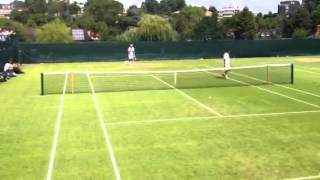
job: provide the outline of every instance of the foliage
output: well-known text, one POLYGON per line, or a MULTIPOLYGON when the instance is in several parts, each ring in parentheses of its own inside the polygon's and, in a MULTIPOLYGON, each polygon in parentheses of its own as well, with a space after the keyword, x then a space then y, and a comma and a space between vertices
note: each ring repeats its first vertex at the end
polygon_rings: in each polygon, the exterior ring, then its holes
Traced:
POLYGON ((186 6, 185 0, 161 0, 160 5, 160 9, 163 14, 167 14, 170 15, 172 13, 180 10, 186 6))
POLYGON ((145 15, 138 24, 138 28, 133 28, 124 33, 123 35, 119 37, 120 40, 129 41, 133 41, 137 40, 142 41, 174 41, 176 38, 176 33, 172 28, 169 22, 163 18, 159 16, 155 15, 145 15))
POLYGON ((126 15, 121 17, 120 19, 119 24, 122 30, 127 30, 132 27, 136 27, 141 18, 142 14, 142 9, 134 5, 135 6, 130 6, 128 10, 127 11, 126 15))
POLYGON ((292 23, 295 28, 308 29, 310 29, 312 25, 311 18, 310 14, 306 8, 299 8, 296 13, 294 13, 291 17, 292 23))
POLYGON ((147 13, 154 14, 158 13, 160 8, 160 3, 156 0, 145 0, 145 1, 142 5, 142 7, 147 13))
POLYGON ((304 0, 304 7, 308 9, 309 12, 313 12, 316 8, 319 4, 320 6, 320 0, 304 0))
POLYGON ((10 15, 10 19, 26 24, 28 22, 28 18, 29 14, 27 11, 23 10, 14 9, 11 13, 10 15))
POLYGON ((140 40, 139 39, 137 30, 139 29, 137 28, 132 28, 128 30, 119 36, 118 35, 117 40, 122 41, 131 42, 140 40))
POLYGON ((292 38, 296 39, 300 39, 307 38, 309 33, 307 30, 303 29, 296 29, 293 34, 292 37, 292 38))
POLYGON ((178 13, 173 15, 170 20, 171 23, 173 28, 179 33, 182 39, 192 39, 193 36, 194 38, 194 32, 197 24, 199 24, 205 15, 205 11, 201 8, 199 7, 195 7, 189 6, 184 8, 178 13))
POLYGON ((234 16, 235 20, 235 27, 234 32, 236 40, 237 39, 254 39, 256 36, 257 32, 257 28, 254 15, 246 6, 242 11, 234 16))
MULTIPOLYGON (((125 13, 123 6, 120 1, 114 0, 88 0, 84 7, 84 12, 80 14, 81 9, 78 3, 74 2, 70 4, 66 1, 58 0, 27 0, 25 1, 17 0, 12 3, 15 8, 11 13, 10 17, 13 21, 22 23, 21 25, 30 28, 36 28, 60 18, 68 26, 74 28, 81 28, 92 31, 100 35, 103 40, 112 40, 116 37, 137 37, 130 34, 137 34, 137 30, 141 30, 139 23, 144 15, 157 15, 169 21, 173 30, 177 32, 175 38, 179 37, 182 40, 202 40, 226 38, 235 39, 254 39, 259 32, 267 30, 271 30, 278 33, 278 37, 291 38, 296 31, 301 29, 306 30, 310 34, 315 32, 316 25, 320 24, 320 0, 305 0, 303 7, 286 17, 281 17, 271 12, 264 15, 260 13, 255 16, 247 7, 232 18, 225 18, 220 21, 217 21, 218 10, 213 6, 209 7, 209 11, 213 13, 212 17, 205 17, 206 7, 198 7, 186 6, 185 0, 145 0, 142 4, 140 8, 135 5, 129 7, 125 13), (123 34, 123 36, 118 35, 123 34)), ((158 25, 158 28, 163 28, 158 25)))
POLYGON ((316 27, 314 26, 320 25, 320 5, 317 6, 317 7, 312 13, 311 17, 313 26, 316 27))
POLYGON ((95 22, 103 22, 108 26, 112 26, 116 25, 120 17, 119 15, 123 13, 123 6, 120 2, 113 0, 88 0, 85 6, 85 14, 91 16, 95 22))
POLYGON ((47 9, 46 6, 47 8, 46 4, 46 0, 25 0, 25 2, 26 6, 30 13, 46 13, 47 9))
POLYGON ((194 35, 195 39, 202 40, 207 40, 220 39, 224 38, 224 35, 223 30, 221 24, 219 24, 217 18, 217 14, 216 14, 211 17, 204 17, 199 23, 196 27, 194 31, 194 35))
POLYGON ((60 20, 57 19, 53 21, 44 25, 38 29, 37 30, 36 35, 37 33, 37 39, 39 42, 46 43, 67 43, 72 42, 72 36, 71 38, 70 28, 60 20))

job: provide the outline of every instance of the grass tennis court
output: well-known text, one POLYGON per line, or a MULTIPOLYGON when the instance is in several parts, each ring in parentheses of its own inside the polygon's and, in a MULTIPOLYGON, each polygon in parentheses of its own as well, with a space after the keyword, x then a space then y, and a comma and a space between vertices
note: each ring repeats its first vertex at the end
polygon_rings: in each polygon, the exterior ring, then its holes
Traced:
MULTIPOLYGON (((40 96, 40 72, 88 71, 106 72, 123 71, 153 71, 194 69, 223 66, 222 60, 150 61, 141 61, 133 65, 123 62, 56 64, 36 64, 24 65, 25 74, 0 85, 1 116, 0 125, 0 179, 112 179, 135 180, 199 179, 203 180, 222 179, 282 179, 302 177, 320 177, 320 57, 279 57, 269 58, 232 59, 232 66, 243 66, 291 63, 295 64, 295 84, 276 84, 250 85, 251 81, 243 76, 242 81, 250 84, 240 86, 174 89, 105 92, 70 94, 56 94, 40 96)), ((93 78, 87 85, 95 91, 96 85, 93 78)))

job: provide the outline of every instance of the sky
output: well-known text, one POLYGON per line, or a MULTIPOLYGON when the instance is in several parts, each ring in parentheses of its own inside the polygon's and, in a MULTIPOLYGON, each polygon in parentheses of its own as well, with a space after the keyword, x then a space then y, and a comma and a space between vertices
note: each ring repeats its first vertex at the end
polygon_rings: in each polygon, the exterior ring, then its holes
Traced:
MULTIPOLYGON (((186 3, 191 5, 204 6, 206 7, 215 6, 218 10, 222 8, 231 4, 234 4, 239 7, 242 8, 245 6, 249 7, 250 10, 256 13, 260 12, 267 13, 270 11, 275 12, 277 12, 277 7, 279 3, 282 0, 186 0, 186 3)), ((141 3, 145 0, 117 0, 120 1, 126 8, 131 5, 135 4, 139 6, 141 5, 141 3)), ((13 1, 14 0, 0 0, 0 3, 9 3, 13 1)), ((73 1, 84 2, 87 0, 70 0, 73 1)))

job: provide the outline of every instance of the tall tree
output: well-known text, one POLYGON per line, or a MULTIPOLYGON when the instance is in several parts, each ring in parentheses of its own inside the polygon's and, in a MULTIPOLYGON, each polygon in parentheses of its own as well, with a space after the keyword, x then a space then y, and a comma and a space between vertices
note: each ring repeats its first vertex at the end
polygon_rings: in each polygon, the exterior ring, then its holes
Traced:
POLYGON ((209 40, 220 39, 224 38, 224 34, 223 31, 222 26, 218 23, 217 18, 211 17, 204 17, 196 27, 194 33, 194 38, 200 40, 209 40))
POLYGON ((122 30, 126 30, 132 27, 138 26, 137 25, 140 20, 142 15, 142 11, 141 8, 136 7, 138 6, 133 5, 128 8, 126 15, 121 17, 119 23, 122 30))
POLYGON ((256 37, 257 31, 257 27, 254 14, 246 7, 242 10, 242 11, 234 16, 235 20, 235 32, 234 30, 235 38, 238 39, 253 39, 256 37))
POLYGON ((146 0, 142 5, 142 7, 147 13, 154 14, 158 13, 160 10, 160 3, 156 0, 146 0))
POLYGON ((310 14, 306 8, 299 8, 296 13, 295 13, 291 16, 291 20, 293 25, 295 28, 296 29, 301 29, 310 30, 312 26, 312 23, 310 14))
POLYGON ((45 13, 47 11, 46 6, 46 0, 25 0, 26 5, 30 12, 33 13, 45 13))
POLYGON ((315 10, 318 5, 320 5, 320 0, 304 0, 303 3, 304 3, 304 7, 307 8, 310 13, 315 10))
POLYGON ((172 13, 180 10, 186 6, 185 0, 161 0, 160 5, 160 9, 162 13, 166 14, 170 14, 172 13))
POLYGON ((313 11, 311 16, 313 27, 318 26, 316 25, 320 25, 320 5, 318 5, 316 9, 313 11))
POLYGON ((121 35, 119 39, 121 40, 128 41, 137 41, 135 40, 144 41, 172 41, 176 39, 176 33, 172 28, 169 22, 165 19, 160 16, 156 15, 144 15, 139 23, 138 27, 137 28, 133 28, 127 31, 122 35, 121 35))
POLYGON ((98 22, 102 22, 106 23, 107 26, 115 26, 118 22, 120 17, 123 13, 124 9, 123 10, 123 6, 120 2, 113 0, 88 0, 86 4, 85 5, 85 13, 88 14, 93 17, 94 21, 98 22))
POLYGON ((37 32, 37 39, 39 42, 48 43, 67 43, 72 42, 72 38, 70 32, 70 28, 65 25, 62 21, 58 20, 55 20, 51 22, 46 24, 38 29, 37 32))
POLYGON ((171 17, 170 21, 174 29, 180 34, 181 38, 185 40, 189 39, 193 39, 191 38, 194 37, 194 33, 196 25, 201 22, 205 15, 205 11, 202 8, 198 7, 186 6, 188 7, 183 8, 179 13, 175 14, 171 17))

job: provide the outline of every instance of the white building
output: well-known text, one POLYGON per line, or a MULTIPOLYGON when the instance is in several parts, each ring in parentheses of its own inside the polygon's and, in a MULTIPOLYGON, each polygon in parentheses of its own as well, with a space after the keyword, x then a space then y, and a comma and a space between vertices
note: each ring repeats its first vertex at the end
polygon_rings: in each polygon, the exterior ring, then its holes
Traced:
POLYGON ((13 10, 13 8, 11 4, 0 4, 0 17, 4 17, 9 18, 10 15, 12 10, 13 10))
POLYGON ((218 20, 220 20, 224 18, 228 18, 233 17, 236 13, 240 12, 240 10, 239 6, 233 5, 235 4, 230 4, 229 6, 223 7, 220 11, 219 9, 219 13, 218 20))

